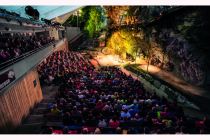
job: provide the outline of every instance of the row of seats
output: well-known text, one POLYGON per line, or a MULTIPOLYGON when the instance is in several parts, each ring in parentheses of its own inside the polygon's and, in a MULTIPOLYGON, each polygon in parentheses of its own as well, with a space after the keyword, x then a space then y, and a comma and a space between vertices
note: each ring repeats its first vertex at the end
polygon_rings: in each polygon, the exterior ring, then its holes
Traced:
POLYGON ((42 35, 44 36, 39 36, 30 34, 26 34, 14 33, 15 34, 6 33, 8 34, 0 33, 0 63, 3 63, 11 59, 19 57, 30 51, 34 50, 50 43, 54 42, 56 40, 53 38, 49 37, 42 35))
POLYGON ((43 62, 38 68, 42 84, 53 85, 59 86, 59 90, 54 101, 49 106, 48 111, 45 115, 49 125, 45 126, 43 133, 58 134, 71 134, 75 133, 80 134, 126 134, 124 133, 133 134, 168 134, 209 133, 209 121, 206 117, 202 120, 197 120, 186 117, 182 108, 177 105, 177 101, 168 102, 167 99, 158 97, 155 92, 153 93, 146 91, 140 81, 134 79, 130 76, 125 75, 118 67, 106 67, 94 68, 79 52, 69 52, 59 51, 54 53, 43 62), (60 124, 54 126, 53 123, 60 122, 60 124))

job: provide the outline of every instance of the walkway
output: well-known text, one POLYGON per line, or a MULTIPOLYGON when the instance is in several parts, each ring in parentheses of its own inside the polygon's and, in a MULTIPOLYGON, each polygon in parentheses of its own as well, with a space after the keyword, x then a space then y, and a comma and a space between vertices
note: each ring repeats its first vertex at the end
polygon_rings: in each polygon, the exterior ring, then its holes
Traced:
MULTIPOLYGON (((208 89, 206 89, 196 86, 190 84, 178 77, 174 74, 170 72, 162 70, 160 68, 150 65, 148 69, 148 72, 152 75, 162 80, 163 80, 171 85, 183 93, 190 98, 190 100, 196 104, 200 107, 202 111, 207 112, 205 113, 210 114, 210 107, 209 109, 210 103, 210 95, 208 91, 208 89)), ((139 67, 140 68, 146 71, 147 69, 147 65, 143 64, 140 64, 139 67)))
MULTIPOLYGON (((159 97, 160 95, 160 97, 165 95, 165 94, 162 90, 157 88, 153 85, 152 85, 147 81, 141 77, 137 76, 136 74, 129 71, 122 67, 121 66, 121 70, 127 75, 131 75, 134 79, 138 79, 139 80, 143 83, 146 90, 150 92, 154 92, 154 91, 156 92, 159 97)), ((198 118, 202 119, 205 115, 206 116, 210 117, 210 115, 208 114, 206 114, 206 112, 199 111, 188 107, 183 104, 178 104, 181 106, 182 106, 185 113, 185 115, 189 116, 193 118, 198 118)))

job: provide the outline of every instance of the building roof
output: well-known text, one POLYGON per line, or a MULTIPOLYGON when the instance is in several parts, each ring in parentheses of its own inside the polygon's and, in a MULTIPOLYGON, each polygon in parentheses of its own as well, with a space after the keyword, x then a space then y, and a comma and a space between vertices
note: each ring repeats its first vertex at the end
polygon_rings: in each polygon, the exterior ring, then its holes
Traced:
MULTIPOLYGON (((40 14, 40 19, 42 18, 49 19, 49 20, 66 14, 70 12, 72 13, 74 11, 81 7, 82 6, 32 6, 33 8, 38 10, 40 14)), ((29 17, 25 12, 25 7, 27 6, 23 5, 25 6, 0 6, 1 9, 6 9, 6 10, 11 12, 15 12, 21 16, 22 17, 28 18, 29 17)))

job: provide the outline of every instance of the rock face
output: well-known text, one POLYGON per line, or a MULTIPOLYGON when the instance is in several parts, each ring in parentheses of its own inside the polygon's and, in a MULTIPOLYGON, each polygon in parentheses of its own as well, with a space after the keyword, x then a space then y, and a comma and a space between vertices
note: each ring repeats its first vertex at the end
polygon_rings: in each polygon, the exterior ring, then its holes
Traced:
POLYGON ((171 60, 172 65, 174 65, 176 69, 176 73, 181 75, 185 80, 197 85, 201 85, 204 84, 205 80, 205 73, 204 64, 202 64, 204 60, 202 57, 197 57, 203 55, 201 54, 197 54, 199 53, 192 50, 190 49, 194 48, 183 38, 174 37, 171 42, 172 43, 167 46, 166 47, 166 53, 171 55, 171 60), (176 60, 179 60, 179 61, 177 64, 176 62, 175 64, 176 60), (177 59, 175 60, 173 59, 177 59))
MULTIPOLYGON (((191 6, 183 7, 151 6, 144 6, 140 7, 135 7, 134 14, 139 22, 136 23, 141 23, 138 27, 126 26, 126 29, 129 35, 121 37, 123 41, 119 40, 120 37, 116 37, 115 41, 110 41, 115 45, 111 45, 114 50, 120 50, 120 51, 116 51, 117 55, 120 52, 123 54, 128 54, 136 56, 137 52, 144 56, 149 58, 151 64, 172 72, 186 81, 194 85, 203 86, 210 86, 210 31, 210 17, 209 15, 210 11, 210 7, 189 7, 191 6), (127 43, 123 43, 124 40, 130 40, 125 42, 127 43), (131 38, 133 35, 135 39, 131 38), (135 28, 137 30, 132 30, 135 28)), ((114 17, 122 13, 131 8, 125 7, 111 7, 111 15, 114 17)), ((112 35, 114 35, 123 27, 113 30, 112 35)), ((117 27, 118 23, 113 22, 117 27)))
POLYGON ((207 13, 210 13, 210 7, 190 7, 185 9, 181 12, 176 12, 170 16, 166 17, 154 24, 144 29, 147 35, 146 38, 150 38, 153 50, 152 57, 150 63, 157 66, 170 71, 174 72, 177 76, 181 77, 185 80, 192 84, 201 86, 205 86, 210 85, 210 61, 208 61, 210 58, 210 18, 207 13))

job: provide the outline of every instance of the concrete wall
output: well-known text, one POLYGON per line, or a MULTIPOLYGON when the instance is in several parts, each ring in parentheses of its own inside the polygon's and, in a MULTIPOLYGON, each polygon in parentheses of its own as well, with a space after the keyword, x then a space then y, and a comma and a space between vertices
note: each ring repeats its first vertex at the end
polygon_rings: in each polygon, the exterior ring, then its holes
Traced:
POLYGON ((78 27, 67 27, 66 29, 67 37, 68 42, 69 41, 73 39, 75 37, 81 33, 80 28, 78 27))

